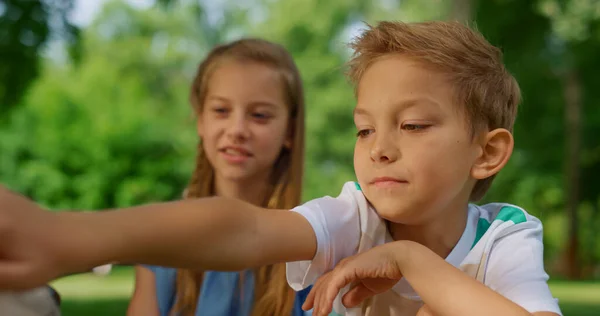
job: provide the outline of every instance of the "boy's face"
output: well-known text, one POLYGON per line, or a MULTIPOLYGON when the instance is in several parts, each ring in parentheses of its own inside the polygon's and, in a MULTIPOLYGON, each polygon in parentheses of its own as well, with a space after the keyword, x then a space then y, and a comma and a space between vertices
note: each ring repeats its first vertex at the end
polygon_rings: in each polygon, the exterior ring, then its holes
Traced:
POLYGON ((358 97, 354 118, 358 133, 354 157, 355 171, 363 192, 382 217, 392 222, 406 224, 418 224, 451 207, 459 207, 468 201, 470 193, 476 181, 471 175, 472 167, 483 148, 472 139, 463 111, 453 104, 452 87, 441 74, 423 67, 409 58, 398 56, 391 56, 379 60, 372 64, 363 75, 358 86, 358 97))

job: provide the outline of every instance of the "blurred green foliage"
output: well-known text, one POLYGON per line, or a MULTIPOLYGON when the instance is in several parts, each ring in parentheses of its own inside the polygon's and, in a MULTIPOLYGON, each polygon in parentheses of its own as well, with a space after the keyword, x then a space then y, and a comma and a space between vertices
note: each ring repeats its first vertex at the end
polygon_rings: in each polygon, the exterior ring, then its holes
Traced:
POLYGON ((0 0, 0 61, 0 115, 6 114, 11 107, 18 104, 23 94, 39 73, 40 60, 39 55, 53 37, 60 36, 65 42, 72 57, 77 57, 78 29, 67 20, 67 14, 72 8, 73 0, 48 0, 44 1, 36 0, 24 1, 20 0, 0 0))

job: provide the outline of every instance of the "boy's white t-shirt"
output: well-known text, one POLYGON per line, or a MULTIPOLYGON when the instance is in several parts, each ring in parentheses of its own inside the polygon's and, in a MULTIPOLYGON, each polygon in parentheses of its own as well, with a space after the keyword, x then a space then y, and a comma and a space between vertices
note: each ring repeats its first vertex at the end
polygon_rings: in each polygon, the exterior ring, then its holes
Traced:
MULTIPOLYGON (((451 264, 522 307, 530 312, 548 311, 561 314, 557 301, 552 295, 547 284, 548 276, 544 270, 543 259, 542 226, 540 221, 520 208, 509 204, 496 203, 480 206, 469 204, 467 225, 459 241, 445 260, 451 264)), ((363 252, 378 245, 393 241, 387 230, 385 222, 375 211, 367 201, 357 182, 346 182, 338 198, 326 197, 313 200, 293 209, 307 219, 315 232, 317 241, 317 252, 312 261, 302 261, 287 263, 287 277, 289 285, 296 291, 303 289, 314 283, 320 276, 334 268, 336 264, 344 258, 363 252)), ((333 315, 414 315, 423 304, 419 296, 403 278, 390 290, 374 297, 357 308, 346 309, 341 303, 341 297, 349 288, 344 289, 335 299, 333 315)))

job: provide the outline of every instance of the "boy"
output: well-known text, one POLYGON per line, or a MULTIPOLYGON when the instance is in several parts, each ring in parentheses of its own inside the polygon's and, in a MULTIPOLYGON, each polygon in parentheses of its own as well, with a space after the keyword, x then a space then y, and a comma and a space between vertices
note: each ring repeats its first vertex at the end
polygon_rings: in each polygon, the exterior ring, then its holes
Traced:
POLYGON ((358 130, 354 158, 358 183, 347 183, 337 198, 327 197, 310 201, 290 212, 265 210, 237 201, 215 198, 141 206, 122 211, 93 214, 54 214, 40 211, 31 203, 5 191, 0 198, 0 218, 9 223, 0 232, 19 243, 18 250, 5 242, 0 245, 0 253, 6 254, 0 264, 0 287, 32 286, 67 272, 79 271, 111 261, 132 262, 206 269, 235 270, 279 262, 288 262, 288 281, 296 291, 318 280, 307 301, 306 308, 314 307, 314 315, 328 315, 334 300, 334 315, 410 315, 431 313, 438 315, 559 315, 560 311, 548 288, 542 257, 542 227, 539 221, 519 208, 508 204, 473 205, 468 203, 482 198, 494 177, 507 163, 513 148, 512 129, 520 96, 518 85, 501 63, 501 53, 478 34, 457 23, 434 22, 410 24, 383 22, 366 31, 353 45, 356 53, 350 64, 350 76, 356 84, 357 104, 353 116, 358 130), (342 302, 340 294, 351 282, 354 286, 342 302))

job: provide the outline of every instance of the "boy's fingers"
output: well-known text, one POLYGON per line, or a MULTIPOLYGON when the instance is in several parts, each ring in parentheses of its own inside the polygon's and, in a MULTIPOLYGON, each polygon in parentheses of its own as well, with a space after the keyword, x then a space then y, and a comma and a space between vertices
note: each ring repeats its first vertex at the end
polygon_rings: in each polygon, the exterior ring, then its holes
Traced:
MULTIPOLYGON (((323 282, 320 287, 317 296, 315 309, 318 310, 318 315, 327 315, 330 313, 327 310, 328 293, 330 285, 328 282, 323 282)), ((329 283, 332 279, 333 278, 328 278, 329 283)))
POLYGON ((363 284, 359 284, 353 288, 346 293, 342 298, 342 302, 344 306, 350 308, 354 307, 358 305, 371 296, 373 296, 373 292, 367 288, 363 284))
POLYGON ((302 306, 302 309, 306 311, 310 310, 314 305, 315 294, 317 290, 316 283, 310 291, 305 300, 305 301, 302 306))
POLYGON ((428 306, 429 305, 423 305, 418 311, 416 315, 417 316, 434 316, 432 311, 431 310, 428 306))
MULTIPOLYGON (((302 305, 302 310, 307 311, 313 308, 314 304, 314 296, 311 298, 307 297, 303 304, 302 305)), ((314 290, 311 290, 311 294, 312 292, 314 290)))
POLYGON ((331 274, 325 274, 317 279, 307 297, 303 306, 303 310, 309 310, 313 307, 317 311, 319 304, 319 300, 322 295, 323 285, 327 283, 325 281, 329 276, 331 274))
POLYGON ((333 275, 325 286, 324 292, 321 299, 319 303, 319 310, 322 315, 327 315, 331 312, 334 299, 340 291, 344 287, 351 282, 351 279, 346 277, 342 273, 338 273, 333 275))

